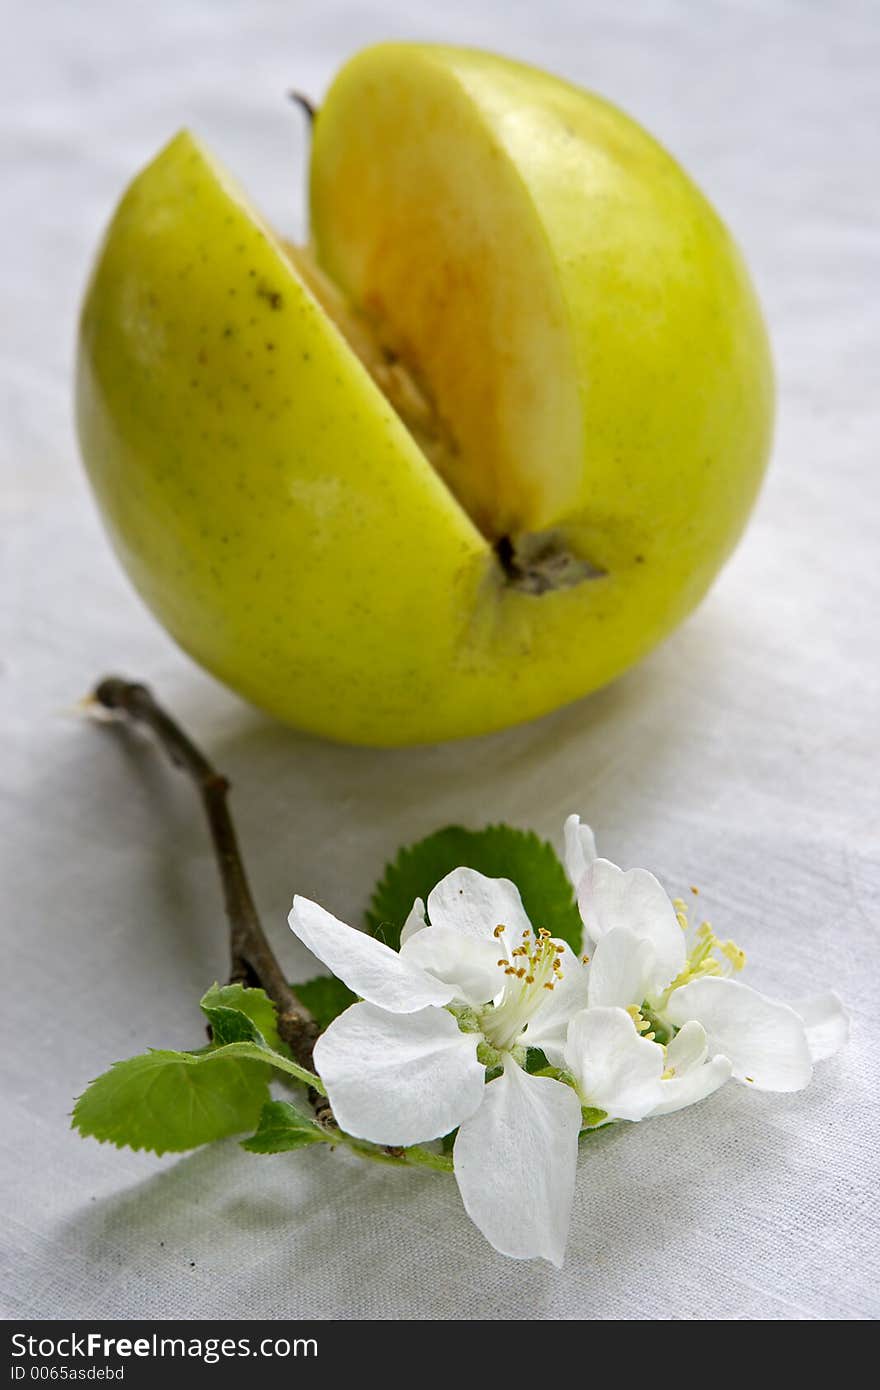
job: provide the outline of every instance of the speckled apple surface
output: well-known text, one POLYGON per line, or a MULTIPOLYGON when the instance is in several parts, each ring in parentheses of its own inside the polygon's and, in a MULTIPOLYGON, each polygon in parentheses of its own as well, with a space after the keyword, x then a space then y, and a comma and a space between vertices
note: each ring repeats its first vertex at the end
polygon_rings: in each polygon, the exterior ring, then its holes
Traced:
POLYGON ((388 44, 361 53, 338 76, 316 121, 311 186, 317 261, 415 366, 455 439, 441 479, 239 189, 192 135, 179 134, 135 181, 121 202, 99 256, 83 310, 77 410, 84 458, 116 548, 141 595, 186 650, 227 683, 281 719, 337 740, 383 745, 425 742, 484 732, 535 717, 608 682, 663 638, 700 600, 743 529, 768 457, 773 396, 768 344, 747 272, 723 224, 677 164, 631 120, 605 102, 535 70, 467 50, 388 44), (583 577, 539 593, 510 582, 496 549, 500 539, 559 550, 583 577))

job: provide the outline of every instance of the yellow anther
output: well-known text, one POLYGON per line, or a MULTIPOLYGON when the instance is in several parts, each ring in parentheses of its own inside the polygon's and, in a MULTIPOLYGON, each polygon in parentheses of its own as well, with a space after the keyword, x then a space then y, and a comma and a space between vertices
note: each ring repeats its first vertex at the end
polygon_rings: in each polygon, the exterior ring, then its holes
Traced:
POLYGON ((745 953, 736 943, 731 940, 727 940, 719 946, 722 953, 730 963, 735 971, 742 970, 746 963, 746 957, 745 953))
POLYGON ((548 990, 552 991, 554 988, 554 981, 550 981, 545 983, 544 983, 543 987, 548 990))
POLYGON ((675 1070, 671 1067, 667 1067, 664 1071, 661 1076, 661 1080, 667 1080, 672 1079, 675 1075, 675 1070))
POLYGON ((499 924, 495 927, 493 935, 497 940, 500 936, 506 929, 503 924, 499 924))
POLYGON ((497 961, 497 966, 502 967, 506 967, 508 963, 506 958, 502 958, 497 961))
POLYGON ((535 980, 534 974, 527 975, 525 980, 526 984, 533 984, 535 980))
POLYGON ((512 966, 507 966, 504 972, 507 975, 515 975, 517 970, 512 966))
POLYGON ((685 967, 668 986, 664 997, 666 1001, 674 990, 698 978, 722 976, 742 969, 746 962, 745 953, 732 941, 721 942, 715 935, 709 921, 702 921, 696 931, 696 940, 690 951, 685 967))
POLYGON ((650 1028, 650 1023, 644 1019, 638 1007, 634 1005, 630 1005, 627 1010, 638 1032, 643 1033, 650 1028))
POLYGON ((564 945, 560 944, 555 944, 555 950, 558 955, 564 953, 564 945))
POLYGON ((695 896, 699 896, 699 887, 692 885, 690 887, 690 892, 695 896))
POLYGON ((673 906, 677 914, 687 912, 687 907, 685 902, 681 897, 677 897, 672 900, 673 906))
POLYGON ((591 961, 589 955, 584 954, 581 958, 582 964, 587 964, 591 961))
POLYGON ((526 973, 525 967, 521 967, 515 971, 518 978, 523 978, 526 973))
POLYGON ((749 1076, 747 1076, 743 1079, 748 1082, 754 1084, 754 1078, 749 1076))

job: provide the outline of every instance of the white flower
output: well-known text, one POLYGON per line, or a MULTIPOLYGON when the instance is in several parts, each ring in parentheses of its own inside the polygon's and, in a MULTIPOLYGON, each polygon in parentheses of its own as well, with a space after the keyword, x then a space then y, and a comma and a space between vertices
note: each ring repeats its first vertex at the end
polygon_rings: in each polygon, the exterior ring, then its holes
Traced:
POLYGON ((402 933, 400 952, 343 924, 314 902, 296 896, 288 921, 295 934, 362 999, 334 1020, 315 1046, 315 1060, 339 1126, 354 1136, 380 1144, 404 1146, 437 1138, 460 1126, 454 1149, 454 1170, 465 1208, 498 1251, 517 1258, 541 1256, 561 1266, 573 1195, 581 1106, 573 1088, 552 1078, 527 1074, 522 1066, 528 1046, 542 1049, 553 1065, 563 1065, 569 1021, 587 1004, 588 972, 566 944, 532 928, 515 885, 504 879, 489 879, 469 868, 458 868, 441 881, 428 896, 428 926, 422 902, 417 900, 402 933), (486 1084, 486 1066, 501 1067, 501 1074, 486 1084))
POLYGON ((635 1121, 668 1113, 700 1101, 724 1084, 731 1075, 731 1062, 721 1054, 708 1059, 707 1035, 699 1023, 689 1021, 666 1046, 640 1034, 631 1013, 622 1008, 598 1006, 581 1011, 570 1023, 565 1055, 565 1068, 574 1079, 583 1106, 603 1112, 604 1119, 635 1121))
POLYGON ((734 1078, 768 1091, 795 1091, 809 1084, 814 1062, 831 1055, 845 1042, 848 1030, 847 1014, 833 992, 792 1005, 772 1000, 731 977, 745 965, 745 955, 733 942, 719 940, 707 922, 692 921, 682 900, 671 901, 655 877, 641 868, 625 872, 605 859, 593 857, 593 834, 573 816, 566 823, 566 867, 576 889, 586 934, 594 944, 588 990, 589 1009, 630 1013, 638 1031, 650 1038, 671 1038, 666 1055, 682 1094, 709 1084, 709 1071, 717 1057, 729 1058, 734 1078), (688 1027, 694 1048, 705 1045, 714 1062, 688 1063, 685 1076, 675 1058, 688 1027), (701 1025, 703 1039, 694 1031, 693 1024, 701 1025))

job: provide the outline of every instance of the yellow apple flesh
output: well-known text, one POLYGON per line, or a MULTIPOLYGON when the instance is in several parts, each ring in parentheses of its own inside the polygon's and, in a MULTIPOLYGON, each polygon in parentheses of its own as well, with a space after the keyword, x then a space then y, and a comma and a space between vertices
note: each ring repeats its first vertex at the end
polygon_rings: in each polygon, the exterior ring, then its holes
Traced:
POLYGON ((114 544, 138 591, 184 649, 222 680, 283 720, 334 739, 380 745, 432 741, 488 731, 542 714, 611 680, 665 636, 698 602, 740 535, 759 486, 770 444, 773 390, 767 339, 745 267, 723 224, 679 166, 638 126, 606 102, 535 70, 481 53, 424 45, 384 44, 358 55, 340 72, 315 122, 311 177, 312 246, 292 249, 272 233, 226 173, 187 132, 176 137, 129 187, 111 224, 85 298, 78 360, 78 421, 84 458, 114 544))

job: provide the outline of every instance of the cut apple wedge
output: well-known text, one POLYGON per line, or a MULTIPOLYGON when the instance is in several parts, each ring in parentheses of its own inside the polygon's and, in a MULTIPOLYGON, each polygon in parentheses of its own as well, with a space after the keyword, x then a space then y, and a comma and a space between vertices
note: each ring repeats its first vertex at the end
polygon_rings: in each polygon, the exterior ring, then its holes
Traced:
POLYGON ((766 336, 744 266, 722 223, 676 163, 634 123, 606 103, 544 74, 485 54, 421 45, 383 44, 354 58, 337 78, 315 122, 311 178, 312 244, 291 248, 266 227, 238 187, 189 133, 179 134, 134 182, 115 212, 83 308, 78 371, 78 416, 83 455, 113 541, 137 589, 179 643, 218 677, 285 721, 332 738, 386 746, 479 733, 536 716, 608 682, 662 638, 697 603, 740 534, 762 478, 772 430, 772 378, 766 336))

